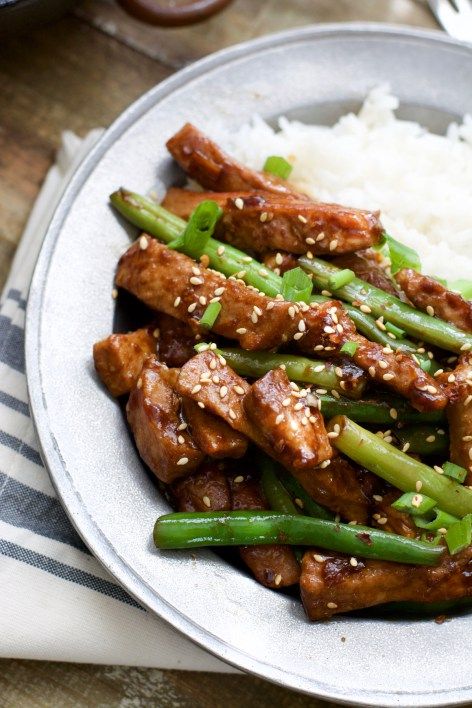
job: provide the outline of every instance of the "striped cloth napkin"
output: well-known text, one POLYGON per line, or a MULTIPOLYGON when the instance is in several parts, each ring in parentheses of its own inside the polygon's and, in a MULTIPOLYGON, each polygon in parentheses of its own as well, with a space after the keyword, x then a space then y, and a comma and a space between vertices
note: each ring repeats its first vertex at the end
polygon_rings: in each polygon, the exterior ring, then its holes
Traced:
POLYGON ((29 414, 24 362, 24 324, 27 295, 34 266, 51 215, 74 170, 103 131, 94 130, 82 141, 70 132, 65 132, 56 163, 50 170, 29 219, 0 302, 0 595, 2 599, 0 618, 0 657, 146 666, 165 668, 230 672, 234 670, 197 647, 162 621, 139 606, 107 573, 90 553, 72 527, 56 496, 47 472, 41 461, 32 421, 29 414))

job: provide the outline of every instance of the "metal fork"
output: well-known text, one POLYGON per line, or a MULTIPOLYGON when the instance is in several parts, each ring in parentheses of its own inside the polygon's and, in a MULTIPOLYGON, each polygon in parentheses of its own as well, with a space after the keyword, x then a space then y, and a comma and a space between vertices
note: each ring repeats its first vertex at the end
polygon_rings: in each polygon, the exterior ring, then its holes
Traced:
POLYGON ((430 8, 440 25, 452 36, 460 40, 472 42, 472 0, 428 0, 430 8))

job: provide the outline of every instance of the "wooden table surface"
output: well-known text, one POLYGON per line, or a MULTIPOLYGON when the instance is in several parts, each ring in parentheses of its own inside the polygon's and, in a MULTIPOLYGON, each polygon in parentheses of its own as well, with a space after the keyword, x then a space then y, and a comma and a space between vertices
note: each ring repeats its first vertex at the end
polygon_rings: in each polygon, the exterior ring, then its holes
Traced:
MULTIPOLYGON (((166 30, 148 27, 131 19, 111 0, 85 0, 78 4, 74 13, 53 24, 0 44, 0 289, 4 281, 29 212, 59 143, 62 129, 71 129, 82 135, 93 127, 106 126, 134 99, 180 67, 208 53, 243 40, 287 28, 318 22, 367 20, 431 27, 437 27, 424 2, 412 0, 237 0, 220 15, 202 24, 189 28, 166 30)), ((251 677, 147 669, 21 661, 12 659, 0 661, 0 708, 37 707, 104 707, 137 708, 152 706, 182 708, 189 706, 263 707, 276 705, 294 708, 325 706, 330 704, 288 691, 251 677)))

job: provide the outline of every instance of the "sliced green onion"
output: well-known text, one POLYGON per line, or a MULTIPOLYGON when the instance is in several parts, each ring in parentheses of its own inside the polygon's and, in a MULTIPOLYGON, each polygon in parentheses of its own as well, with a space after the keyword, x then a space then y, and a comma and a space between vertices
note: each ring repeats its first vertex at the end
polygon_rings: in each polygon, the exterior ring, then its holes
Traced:
POLYGON ((293 168, 291 164, 284 158, 280 156, 269 156, 266 160, 263 167, 263 171, 273 174, 273 175, 282 179, 288 179, 291 173, 293 168))
POLYGON ((472 541, 472 514, 468 514, 461 520, 449 527, 445 537, 450 554, 453 555, 468 547, 472 541))
POLYGON ((329 278, 328 285, 329 290, 334 291, 346 285, 351 282, 355 278, 355 274, 352 270, 348 269, 342 269, 342 270, 334 274, 329 278))
POLYGON ((385 321, 385 329, 392 334, 397 338, 401 338, 405 337, 406 333, 405 331, 393 324, 387 321, 386 323, 385 321))
POLYGON ((392 504, 392 507, 398 511, 405 512, 412 515, 423 515, 432 510, 436 507, 437 503, 435 500, 425 495, 418 493, 409 492, 404 494, 392 504))
MULTIPOLYGON (((222 210, 216 202, 212 200, 205 200, 199 204, 192 213, 182 236, 186 253, 196 259, 201 256, 208 241, 213 234, 217 222, 222 214, 222 210)), ((177 244, 181 239, 176 239, 177 244)))
POLYGON ((462 483, 464 482, 467 475, 467 470, 460 466, 448 461, 442 467, 445 475, 462 483))
POLYGON ((472 280, 459 279, 448 284, 448 288, 453 291, 457 292, 462 295, 465 299, 472 299, 472 280))
POLYGON ((386 233, 389 252, 389 256, 391 263, 391 270, 392 275, 405 268, 410 268, 421 272, 421 263, 417 252, 413 249, 401 243, 386 233))
POLYGON ((415 525, 419 528, 429 531, 436 531, 440 529, 447 529, 452 525, 458 522, 458 518, 441 510, 436 507, 433 511, 434 515, 431 519, 430 515, 425 517, 421 516, 415 516, 414 519, 415 525))
POLYGON ((340 353, 344 353, 348 355, 349 356, 353 356, 355 353, 358 347, 358 343, 354 342, 345 342, 342 346, 340 350, 340 353))
POLYGON ((283 275, 282 282, 282 294, 285 300, 310 302, 309 301, 312 290, 312 284, 311 280, 305 272, 300 267, 296 267, 288 271, 283 275))
POLYGON ((212 328, 215 322, 221 311, 221 306, 220 302, 213 302, 208 305, 205 310, 201 318, 200 322, 200 326, 208 328, 212 328))

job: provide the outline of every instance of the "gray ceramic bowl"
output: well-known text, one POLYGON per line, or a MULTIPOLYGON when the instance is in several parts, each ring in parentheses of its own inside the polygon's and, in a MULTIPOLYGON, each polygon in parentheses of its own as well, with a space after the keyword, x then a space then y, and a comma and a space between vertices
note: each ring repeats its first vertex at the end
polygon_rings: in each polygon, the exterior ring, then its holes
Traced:
POLYGON ((298 599, 268 591, 211 552, 156 552, 150 534, 156 517, 169 509, 135 453, 120 410, 96 381, 91 358, 92 343, 112 331, 115 302, 110 298, 116 262, 132 233, 108 206, 107 195, 121 184, 140 192, 172 183, 178 175, 165 150, 164 141, 188 119, 215 136, 240 125, 257 112, 270 119, 281 114, 329 123, 349 108, 356 108, 371 87, 387 80, 402 102, 403 115, 418 119, 433 129, 442 130, 450 120, 472 111, 472 49, 438 34, 385 26, 333 25, 291 31, 231 48, 197 63, 156 87, 131 107, 115 122, 79 169, 52 220, 33 279, 27 315, 27 365, 31 404, 46 464, 72 522, 96 556, 135 598, 213 654, 243 669, 286 686, 319 696, 359 705, 406 706, 433 706, 469 703, 472 699, 470 660, 472 645, 472 618, 464 615, 439 626, 431 620, 343 617, 321 624, 308 624, 298 599))

